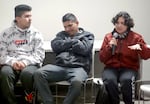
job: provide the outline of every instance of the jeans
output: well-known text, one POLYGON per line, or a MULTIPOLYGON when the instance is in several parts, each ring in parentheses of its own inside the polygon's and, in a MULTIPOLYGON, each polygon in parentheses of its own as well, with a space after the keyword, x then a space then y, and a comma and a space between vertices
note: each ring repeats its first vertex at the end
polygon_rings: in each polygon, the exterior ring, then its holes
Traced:
POLYGON ((119 94, 118 86, 118 82, 120 83, 121 89, 120 89, 123 96, 123 100, 125 103, 126 104, 133 104, 132 97, 133 99, 133 91, 134 89, 132 88, 136 87, 134 85, 135 79, 137 75, 137 72, 131 69, 126 69, 124 68, 120 69, 106 68, 108 69, 104 69, 104 71, 102 75, 102 78, 107 90, 110 97, 110 102, 112 102, 112 104, 118 104, 120 103, 119 94))
POLYGON ((25 90, 30 91, 34 90, 33 89, 33 74, 35 70, 37 70, 38 67, 33 65, 26 66, 21 72, 18 72, 14 70, 13 69, 11 66, 5 65, 1 68, 0 76, 1 74, 1 85, 0 85, 2 90, 2 94, 4 98, 7 102, 7 104, 17 104, 17 103, 14 91, 14 87, 16 83, 18 80, 19 79, 20 79, 25 90))
POLYGON ((54 104, 52 95, 51 91, 49 87, 49 83, 61 81, 67 80, 66 81, 70 82, 70 84, 68 92, 64 101, 63 104, 74 104, 76 100, 80 94, 83 82, 85 81, 88 76, 84 69, 82 67, 78 68, 72 68, 64 67, 53 65, 45 65, 34 73, 34 75, 35 85, 42 99, 44 104, 54 104))

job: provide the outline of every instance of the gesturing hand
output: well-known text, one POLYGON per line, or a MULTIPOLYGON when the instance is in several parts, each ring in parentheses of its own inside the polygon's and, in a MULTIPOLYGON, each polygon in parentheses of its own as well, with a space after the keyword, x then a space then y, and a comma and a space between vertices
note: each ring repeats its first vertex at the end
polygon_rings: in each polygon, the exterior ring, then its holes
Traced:
POLYGON ((130 48, 132 50, 142 50, 139 44, 135 44, 135 45, 128 46, 128 48, 130 48))

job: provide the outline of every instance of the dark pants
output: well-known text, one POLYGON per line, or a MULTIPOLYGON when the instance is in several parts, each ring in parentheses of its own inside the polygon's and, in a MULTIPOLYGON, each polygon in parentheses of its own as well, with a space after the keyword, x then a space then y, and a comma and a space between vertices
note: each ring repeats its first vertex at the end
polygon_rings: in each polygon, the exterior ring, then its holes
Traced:
POLYGON ((70 82, 70 84, 68 92, 64 101, 63 104, 74 104, 75 100, 76 101, 80 94, 83 82, 86 80, 87 76, 87 74, 82 67, 78 68, 70 68, 62 67, 54 65, 46 65, 35 72, 34 77, 36 87, 39 92, 40 96, 42 97, 43 103, 44 104, 54 104, 53 99, 51 92, 51 90, 49 88, 49 83, 52 82, 62 81, 66 80, 66 81, 70 82))
POLYGON ((4 97, 4 98, 7 102, 7 104, 17 104, 17 103, 14 91, 14 87, 16 83, 18 80, 19 79, 20 79, 25 90, 30 91, 34 90, 33 89, 33 74, 35 70, 37 70, 38 67, 33 65, 32 67, 31 65, 24 68, 21 72, 17 72, 13 70, 11 66, 8 66, 6 65, 2 67, 1 70, 0 74, 1 76, 1 85, 0 85, 2 90, 2 94, 4 97))
POLYGON ((112 103, 113 104, 119 104, 120 102, 119 96, 118 81, 120 84, 120 90, 123 96, 123 100, 125 103, 126 104, 133 104, 133 94, 134 90, 133 92, 135 86, 134 85, 135 79, 137 75, 137 72, 133 70, 129 69, 115 69, 107 68, 106 70, 105 68, 102 76, 102 80, 103 79, 105 86, 106 84, 106 88, 110 97, 110 99, 112 103))

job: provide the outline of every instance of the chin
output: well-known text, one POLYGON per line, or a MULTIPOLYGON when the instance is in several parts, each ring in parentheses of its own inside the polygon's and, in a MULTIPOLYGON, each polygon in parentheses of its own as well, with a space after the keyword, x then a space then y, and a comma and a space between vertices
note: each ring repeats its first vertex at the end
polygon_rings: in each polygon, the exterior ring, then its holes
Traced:
POLYGON ((25 27, 29 28, 31 25, 30 24, 25 27))

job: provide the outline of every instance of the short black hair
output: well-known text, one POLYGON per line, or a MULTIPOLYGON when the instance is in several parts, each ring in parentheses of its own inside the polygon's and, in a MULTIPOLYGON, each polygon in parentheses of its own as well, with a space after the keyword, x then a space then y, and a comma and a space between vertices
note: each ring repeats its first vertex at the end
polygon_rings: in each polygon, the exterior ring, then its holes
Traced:
POLYGON ((76 22, 77 20, 76 16, 75 15, 71 13, 68 13, 64 15, 62 19, 62 22, 71 21, 76 22))
POLYGON ((119 18, 119 17, 123 17, 125 20, 125 24, 128 28, 129 29, 133 27, 134 27, 134 21, 133 20, 127 12, 123 11, 119 12, 116 16, 112 18, 112 22, 115 26, 115 22, 116 24, 117 22, 119 18))
POLYGON ((19 5, 18 4, 15 8, 15 17, 20 17, 23 13, 27 11, 31 11, 32 9, 29 5, 23 4, 19 5))

